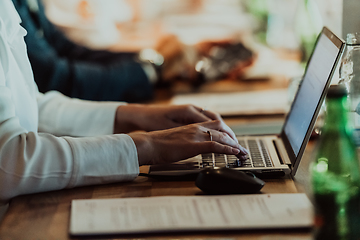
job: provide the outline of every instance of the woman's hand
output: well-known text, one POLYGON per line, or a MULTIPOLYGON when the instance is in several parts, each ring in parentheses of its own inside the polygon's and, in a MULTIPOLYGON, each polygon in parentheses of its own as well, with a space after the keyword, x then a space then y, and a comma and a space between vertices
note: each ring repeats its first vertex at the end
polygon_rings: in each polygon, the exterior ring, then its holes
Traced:
MULTIPOLYGON (((222 119, 219 114, 214 113, 192 105, 162 105, 152 105, 131 104, 127 105, 122 105, 117 108, 114 131, 116 133, 127 133, 138 130, 147 131, 151 131, 167 129, 181 126, 189 124, 209 121, 214 120, 218 120, 222 122, 222 119)), ((235 140, 235 135, 230 129, 226 129, 231 137, 235 140)))
POLYGON ((239 145, 237 141, 233 137, 234 133, 230 129, 223 121, 217 120, 200 123, 159 131, 155 131, 147 133, 141 132, 135 132, 129 134, 132 138, 137 148, 139 165, 150 165, 155 164, 168 163, 186 159, 203 153, 219 153, 237 155, 240 159, 244 158, 248 153, 246 149, 239 145))

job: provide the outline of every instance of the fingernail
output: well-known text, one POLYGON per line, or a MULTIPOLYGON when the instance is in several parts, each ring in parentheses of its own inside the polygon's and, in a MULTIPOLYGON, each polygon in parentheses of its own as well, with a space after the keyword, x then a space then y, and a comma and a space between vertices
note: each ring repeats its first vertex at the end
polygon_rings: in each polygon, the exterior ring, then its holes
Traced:
POLYGON ((235 155, 240 153, 240 150, 236 148, 232 148, 232 151, 235 155))
POLYGON ((237 158, 241 161, 246 161, 248 159, 247 155, 237 155, 237 158))

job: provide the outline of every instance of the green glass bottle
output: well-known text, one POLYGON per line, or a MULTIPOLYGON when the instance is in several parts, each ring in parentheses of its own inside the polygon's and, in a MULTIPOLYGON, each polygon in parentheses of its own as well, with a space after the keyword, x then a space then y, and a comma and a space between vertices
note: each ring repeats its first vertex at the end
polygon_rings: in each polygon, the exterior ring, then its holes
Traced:
POLYGON ((326 108, 326 117, 318 147, 317 156, 315 160, 311 165, 313 193, 315 208, 315 239, 320 240, 320 239, 329 240, 334 239, 338 240, 353 239, 360 239, 360 179, 359 166, 356 149, 352 136, 352 130, 348 122, 348 116, 347 111, 348 107, 347 92, 343 85, 335 85, 330 87, 327 97, 326 108))

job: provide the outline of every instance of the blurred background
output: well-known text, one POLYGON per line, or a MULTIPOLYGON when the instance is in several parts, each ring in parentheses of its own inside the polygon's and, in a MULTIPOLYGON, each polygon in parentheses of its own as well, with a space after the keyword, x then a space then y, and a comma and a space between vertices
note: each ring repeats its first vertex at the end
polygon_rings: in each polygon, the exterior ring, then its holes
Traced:
MULTIPOLYGON (((73 42, 95 50, 104 50, 114 52, 144 53, 145 49, 153 49, 163 57, 167 63, 164 79, 177 79, 175 84, 165 85, 175 93, 190 91, 209 90, 207 86, 211 83, 226 79, 234 81, 264 80, 280 75, 284 77, 278 85, 282 87, 287 86, 289 79, 301 77, 306 62, 309 58, 317 37, 323 26, 327 26, 335 33, 343 37, 349 32, 355 32, 360 22, 355 11, 360 8, 360 3, 356 0, 197 0, 50 0, 42 0, 47 18, 73 42), (179 81, 179 79, 193 79, 189 81, 179 81)), ((220 89, 227 91, 234 91, 238 89, 231 87, 220 89)), ((240 84, 239 89, 244 89, 244 85, 240 84)))
MULTIPOLYGON (((108 0, 104 1, 98 0, 43 0, 48 18, 66 33, 68 37, 74 41, 97 49, 113 47, 119 49, 131 51, 146 47, 153 46, 156 42, 156 38, 162 34, 169 33, 176 35, 184 44, 195 44, 206 40, 258 41, 271 47, 302 51, 303 58, 307 59, 308 49, 312 49, 313 42, 324 24, 337 34, 342 35, 342 22, 343 0, 337 0, 108 0), (127 42, 130 38, 132 42, 127 42), (125 41, 129 46, 125 46, 125 41)), ((357 1, 348 0, 344 2, 349 11, 357 1)))
MULTIPOLYGON (((336 34, 341 34, 343 1, 339 0, 150 0, 71 0, 43 0, 46 9, 46 13, 50 20, 58 26, 73 40, 95 48, 106 48, 117 43, 122 38, 127 39, 129 34, 146 37, 156 37, 160 31, 174 34, 187 44, 193 44, 203 40, 212 40, 244 38, 244 34, 255 34, 256 39, 273 47, 284 47, 292 50, 300 48, 312 41, 323 25, 330 27, 336 34)), ((140 45, 146 46, 150 44, 149 39, 138 39, 140 45)))

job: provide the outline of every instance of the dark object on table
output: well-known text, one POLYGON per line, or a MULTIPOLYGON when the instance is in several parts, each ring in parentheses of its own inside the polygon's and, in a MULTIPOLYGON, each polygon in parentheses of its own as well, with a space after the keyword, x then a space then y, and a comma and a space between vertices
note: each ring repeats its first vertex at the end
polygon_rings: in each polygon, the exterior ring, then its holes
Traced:
POLYGON ((243 194, 256 193, 260 191, 265 184, 266 183, 251 173, 245 173, 245 172, 227 168, 206 168, 200 172, 195 182, 196 186, 202 190, 206 193, 213 194, 243 194))
POLYGON ((254 55, 252 51, 246 47, 241 43, 237 43, 233 44, 229 44, 222 46, 214 46, 210 49, 209 56, 203 57, 197 64, 196 69, 202 76, 204 81, 215 81, 230 75, 236 75, 244 68, 252 63, 254 55))

